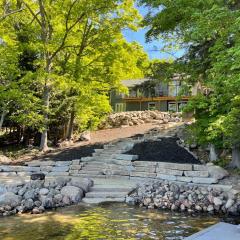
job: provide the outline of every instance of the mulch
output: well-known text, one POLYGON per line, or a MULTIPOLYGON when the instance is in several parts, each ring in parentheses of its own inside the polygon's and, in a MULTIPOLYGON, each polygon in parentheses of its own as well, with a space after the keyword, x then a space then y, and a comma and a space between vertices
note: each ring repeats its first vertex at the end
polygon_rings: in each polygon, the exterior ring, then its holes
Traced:
POLYGON ((39 159, 39 160, 48 161, 48 160, 55 161, 70 161, 75 159, 79 159, 82 157, 92 156, 91 155, 93 152, 94 154, 94 149, 101 149, 103 148, 103 144, 102 143, 98 143, 96 144, 90 144, 82 146, 66 149, 56 153, 47 153, 46 155, 42 155, 38 157, 34 158, 34 160, 39 159))
POLYGON ((126 153, 129 154, 138 155, 139 157, 138 161, 168 162, 175 163, 201 164, 199 160, 198 160, 184 148, 179 146, 176 141, 179 139, 177 138, 172 137, 170 138, 161 138, 157 140, 159 141, 147 141, 136 144, 131 150, 126 153))

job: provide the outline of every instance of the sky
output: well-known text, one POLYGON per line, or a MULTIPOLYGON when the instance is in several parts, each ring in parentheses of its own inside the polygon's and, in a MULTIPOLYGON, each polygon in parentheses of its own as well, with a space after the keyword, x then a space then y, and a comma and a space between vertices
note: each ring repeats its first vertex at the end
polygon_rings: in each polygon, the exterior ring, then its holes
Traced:
MULTIPOLYGON (((144 49, 148 54, 151 60, 152 59, 156 58, 159 59, 173 59, 173 57, 172 55, 163 51, 156 51, 156 49, 163 49, 161 48, 165 45, 164 44, 163 40, 156 40, 149 42, 151 43, 146 43, 145 38, 145 34, 147 31, 146 27, 145 29, 140 29, 136 32, 135 32, 131 30, 125 30, 123 33, 126 39, 130 42, 135 41, 140 43, 144 48, 144 49)), ((143 17, 147 14, 148 10, 148 8, 143 6, 136 6, 140 13, 143 17)), ((183 51, 180 50, 176 52, 173 52, 171 53, 175 55, 174 56, 179 57, 183 55, 183 51)))

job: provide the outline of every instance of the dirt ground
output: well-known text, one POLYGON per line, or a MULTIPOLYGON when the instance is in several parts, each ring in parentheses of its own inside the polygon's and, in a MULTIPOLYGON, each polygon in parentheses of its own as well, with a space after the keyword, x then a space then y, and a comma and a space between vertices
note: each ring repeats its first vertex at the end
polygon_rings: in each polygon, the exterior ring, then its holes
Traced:
POLYGON ((68 160, 79 159, 79 158, 91 155, 91 154, 95 148, 102 148, 102 145, 111 141, 123 138, 131 137, 139 134, 143 134, 148 131, 156 127, 156 124, 148 123, 150 124, 144 124, 135 126, 119 128, 108 129, 95 131, 91 132, 91 141, 85 142, 78 142, 74 143, 67 147, 57 148, 48 153, 39 153, 29 154, 22 156, 18 159, 14 161, 14 164, 20 164, 29 161, 38 159, 39 160, 67 161, 68 160))

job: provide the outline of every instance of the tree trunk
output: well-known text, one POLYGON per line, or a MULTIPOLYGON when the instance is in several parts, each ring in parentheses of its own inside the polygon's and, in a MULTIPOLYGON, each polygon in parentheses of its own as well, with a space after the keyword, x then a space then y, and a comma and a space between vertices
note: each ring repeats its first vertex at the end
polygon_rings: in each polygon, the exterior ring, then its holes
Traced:
POLYGON ((49 105, 50 91, 49 87, 47 85, 44 87, 43 98, 45 110, 44 117, 45 122, 45 126, 43 131, 41 135, 40 150, 43 151, 47 151, 48 149, 47 143, 48 137, 48 115, 49 105))
POLYGON ((240 168, 240 147, 238 146, 234 146, 232 149, 232 161, 230 162, 230 166, 234 168, 240 168))
POLYGON ((70 119, 67 132, 67 140, 70 141, 72 137, 73 129, 74 120, 75 116, 74 105, 72 107, 71 116, 70 114, 70 119))
POLYGON ((216 161, 218 158, 217 152, 214 144, 210 144, 210 148, 209 159, 211 161, 216 161))
POLYGON ((0 123, 0 131, 2 128, 5 117, 7 113, 8 112, 4 109, 1 114, 0 123))

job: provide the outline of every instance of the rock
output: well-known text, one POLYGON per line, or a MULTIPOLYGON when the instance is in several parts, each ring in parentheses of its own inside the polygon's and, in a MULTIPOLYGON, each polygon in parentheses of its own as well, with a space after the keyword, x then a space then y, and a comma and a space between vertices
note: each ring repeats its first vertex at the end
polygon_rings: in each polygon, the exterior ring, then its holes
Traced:
POLYGON ((80 188, 85 192, 83 193, 87 193, 93 185, 93 184, 92 180, 88 179, 89 178, 86 178, 82 179, 72 179, 69 183, 70 186, 74 186, 80 188))
POLYGON ((45 209, 50 209, 54 207, 53 199, 49 197, 47 197, 43 200, 42 205, 45 209))
POLYGON ((80 140, 83 141, 90 141, 91 140, 91 136, 90 131, 86 131, 82 133, 80 137, 80 140))
POLYGON ((70 181, 71 181, 71 178, 67 177, 57 177, 55 181, 56 181, 57 186, 63 187, 67 185, 66 184, 70 181))
POLYGON ((26 210, 32 210, 34 206, 34 202, 31 198, 29 199, 24 200, 22 204, 26 210))
POLYGON ((135 205, 135 201, 136 202, 134 197, 128 196, 126 198, 126 203, 133 205, 135 205))
POLYGON ((12 162, 13 161, 9 158, 3 155, 0 155, 0 164, 8 164, 12 162))
POLYGON ((235 201, 232 199, 228 199, 225 205, 225 208, 228 209, 234 205, 235 201))
POLYGON ((5 206, 3 205, 8 205, 14 208, 15 207, 21 204, 21 200, 22 200, 21 196, 19 196, 11 192, 7 192, 1 195, 0 196, 0 205, 5 206))
POLYGON ((31 180, 30 183, 31 188, 36 188, 34 189, 38 188, 39 188, 39 189, 43 187, 44 183, 44 180, 31 180))
POLYGON ((27 190, 26 186, 25 186, 21 188, 20 188, 18 192, 18 195, 23 196, 24 194, 27 190))
POLYGON ((207 211, 210 212, 214 211, 214 209, 213 205, 209 205, 207 208, 207 211))
POLYGON ((37 194, 36 193, 35 189, 31 189, 29 190, 28 190, 24 193, 23 198, 26 199, 35 199, 37 194))
POLYGON ((216 197, 214 197, 213 200, 214 205, 218 206, 222 205, 222 200, 220 198, 216 197))
POLYGON ((33 207, 32 214, 39 214, 43 212, 37 207, 35 207, 34 209, 33 207))
POLYGON ((70 197, 65 195, 65 197, 64 195, 62 199, 63 205, 70 205, 71 202, 70 197))
POLYGON ((83 195, 83 190, 81 188, 73 186, 66 186, 61 189, 61 194, 64 196, 70 197, 68 198, 70 199, 72 203, 76 203, 80 202, 84 194, 83 195))
POLYGON ((225 177, 229 176, 229 173, 224 169, 219 166, 218 166, 207 164, 207 166, 210 177, 214 178, 218 180, 223 179, 225 177))
POLYGON ((40 202, 42 201, 38 201, 38 200, 34 202, 34 204, 36 207, 40 207, 42 203, 40 202))
POLYGON ((39 206, 37 206, 33 208, 31 212, 33 214, 40 214, 44 212, 45 210, 46 209, 42 206, 37 207, 39 206))
POLYGON ((41 173, 35 173, 30 176, 31 180, 44 180, 45 178, 45 174, 41 173))
POLYGON ((47 195, 49 192, 50 191, 46 188, 42 188, 39 190, 39 194, 42 195, 47 195))
POLYGON ((63 199, 63 195, 61 194, 57 194, 53 197, 55 198, 53 199, 56 204, 59 204, 63 199))

